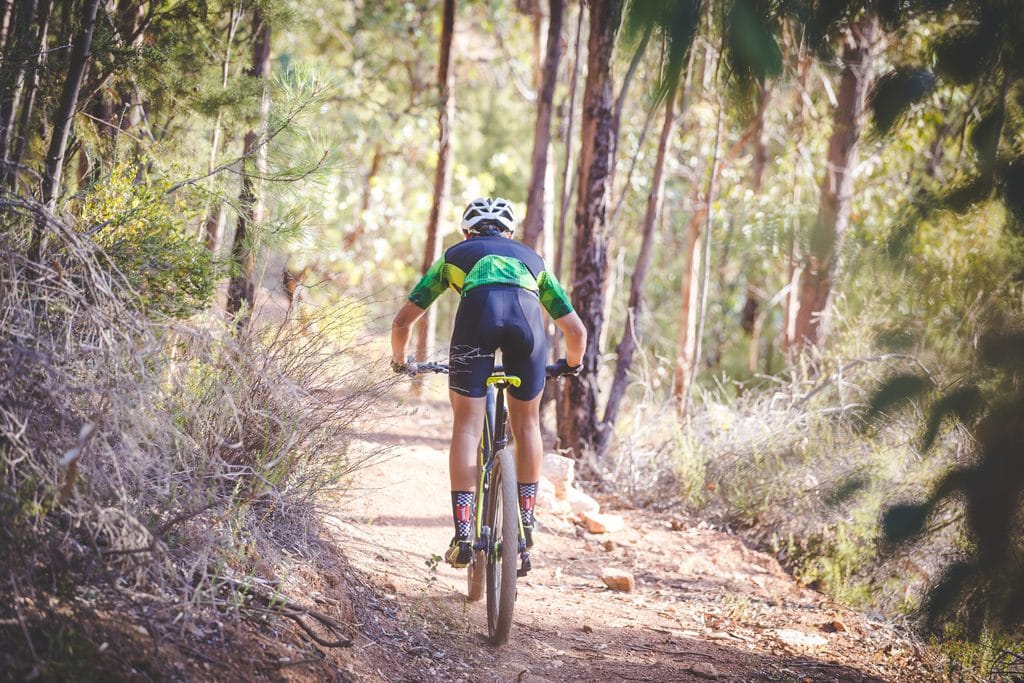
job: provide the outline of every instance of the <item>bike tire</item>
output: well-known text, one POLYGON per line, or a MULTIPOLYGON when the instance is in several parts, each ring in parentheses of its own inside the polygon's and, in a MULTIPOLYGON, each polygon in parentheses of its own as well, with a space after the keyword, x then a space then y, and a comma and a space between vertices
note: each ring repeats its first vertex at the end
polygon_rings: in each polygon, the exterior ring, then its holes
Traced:
POLYGON ((519 512, 515 465, 512 448, 505 448, 497 454, 491 480, 487 519, 494 538, 487 553, 486 588, 489 640, 494 645, 501 645, 507 642, 510 634, 516 593, 517 561, 519 554, 519 512))

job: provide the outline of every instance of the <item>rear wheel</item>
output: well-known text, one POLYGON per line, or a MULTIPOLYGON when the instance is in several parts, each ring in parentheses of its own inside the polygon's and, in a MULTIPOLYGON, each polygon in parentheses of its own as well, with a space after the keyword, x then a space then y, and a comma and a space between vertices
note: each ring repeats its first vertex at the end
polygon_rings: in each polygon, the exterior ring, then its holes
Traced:
POLYGON ((516 597, 517 562, 519 547, 519 515, 517 495, 515 463, 511 448, 505 448, 497 454, 491 476, 489 501, 485 513, 485 524, 491 528, 492 537, 486 555, 486 584, 488 627, 491 644, 498 645, 506 643, 511 629, 514 605, 516 597))

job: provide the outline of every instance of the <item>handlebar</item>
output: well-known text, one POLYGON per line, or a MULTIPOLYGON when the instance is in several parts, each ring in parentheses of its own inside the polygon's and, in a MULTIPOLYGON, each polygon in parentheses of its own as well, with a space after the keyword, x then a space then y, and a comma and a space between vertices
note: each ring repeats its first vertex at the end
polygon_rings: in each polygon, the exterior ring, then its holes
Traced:
MULTIPOLYGON (((427 372, 431 372, 439 374, 449 374, 450 370, 448 364, 428 362, 424 363, 418 363, 410 361, 406 364, 410 375, 414 375, 427 372)), ((545 375, 549 379, 561 376, 571 376, 573 373, 559 372, 560 366, 554 364, 545 366, 545 375)), ((504 374, 505 371, 503 365, 495 365, 492 374, 504 374)))

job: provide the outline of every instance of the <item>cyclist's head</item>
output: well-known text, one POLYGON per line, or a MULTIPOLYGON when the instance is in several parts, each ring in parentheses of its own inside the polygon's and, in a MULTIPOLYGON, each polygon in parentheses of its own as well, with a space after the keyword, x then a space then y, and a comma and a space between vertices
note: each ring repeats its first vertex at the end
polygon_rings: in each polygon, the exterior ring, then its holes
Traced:
POLYGON ((473 200, 467 207, 463 215, 462 224, 463 232, 469 235, 497 235, 514 232, 515 226, 515 217, 511 202, 501 197, 492 199, 488 197, 473 200))

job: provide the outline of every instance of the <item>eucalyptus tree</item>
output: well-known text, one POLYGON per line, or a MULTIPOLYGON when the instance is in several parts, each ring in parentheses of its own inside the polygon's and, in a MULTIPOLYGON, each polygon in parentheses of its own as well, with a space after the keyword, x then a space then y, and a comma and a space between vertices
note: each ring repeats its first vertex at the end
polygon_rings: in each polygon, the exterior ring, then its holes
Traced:
POLYGON ((616 363, 597 442, 598 454, 606 454, 626 389, 628 376, 638 341, 638 321, 643 312, 643 289, 654 243, 654 230, 660 209, 665 179, 665 162, 669 152, 677 117, 677 94, 680 108, 685 107, 686 83, 680 93, 680 81, 684 62, 691 51, 702 13, 701 0, 690 0, 681 2, 631 4, 626 21, 627 33, 643 32, 647 37, 652 27, 665 46, 660 80, 656 94, 664 109, 663 119, 652 178, 641 228, 641 243, 632 275, 627 308, 626 327, 616 348, 616 363))
POLYGON ((551 121, 555 88, 558 77, 558 69, 561 53, 561 35, 565 10, 565 0, 550 0, 547 39, 537 103, 537 112, 534 134, 530 181, 527 197, 527 205, 523 228, 523 243, 536 250, 544 230, 545 180, 548 174, 548 156, 551 145, 551 121))
POLYGON ((866 117, 867 94, 875 78, 877 56, 883 37, 878 17, 871 7, 856 11, 843 28, 842 71, 833 114, 833 130, 829 142, 820 189, 818 213, 810 234, 805 255, 793 282, 798 288, 792 338, 786 341, 789 348, 801 349, 818 343, 824 337, 823 330, 837 275, 840 250, 848 227, 856 173, 858 144, 866 117))
POLYGON ((572 448, 577 457, 595 447, 598 431, 598 372, 601 362, 600 338, 604 320, 604 291, 608 254, 606 214, 614 137, 612 62, 624 4, 622 0, 591 0, 589 11, 588 62, 583 99, 579 177, 575 222, 572 285, 574 304, 589 333, 583 374, 568 381, 563 417, 558 429, 562 445, 572 448))
MULTIPOLYGON (((81 7, 80 27, 73 40, 71 53, 57 109, 53 119, 53 128, 45 160, 42 178, 41 200, 50 213, 55 211, 61 187, 65 157, 77 107, 82 83, 89 61, 100 0, 85 0, 81 7)), ((47 218, 41 214, 32 237, 28 255, 31 261, 38 262, 46 250, 47 236, 47 218)))
MULTIPOLYGON (((426 230, 426 238, 421 272, 425 273, 440 255, 439 223, 444 210, 447 205, 451 187, 451 169, 452 135, 455 112, 455 97, 453 84, 452 53, 456 8, 455 0, 443 0, 442 26, 439 44, 439 58, 437 76, 438 98, 438 154, 434 180, 433 199, 426 230)), ((417 324, 417 335, 416 358, 421 361, 425 360, 434 340, 436 332, 436 307, 432 307, 417 324)))
POLYGON ((267 129, 270 112, 270 99, 269 82, 270 70, 271 26, 265 14, 259 8, 252 10, 251 61, 246 75, 258 84, 261 91, 258 117, 253 128, 246 133, 244 140, 239 204, 240 208, 231 250, 233 271, 228 288, 226 309, 238 327, 246 319, 245 311, 251 311, 255 301, 255 285, 254 278, 256 255, 254 244, 254 232, 264 219, 265 198, 260 193, 267 174, 267 129))

